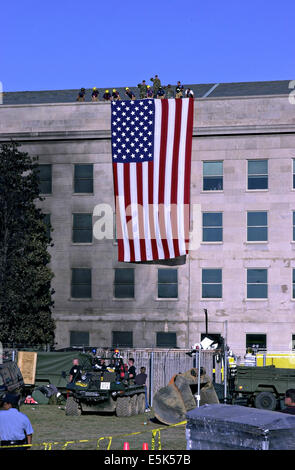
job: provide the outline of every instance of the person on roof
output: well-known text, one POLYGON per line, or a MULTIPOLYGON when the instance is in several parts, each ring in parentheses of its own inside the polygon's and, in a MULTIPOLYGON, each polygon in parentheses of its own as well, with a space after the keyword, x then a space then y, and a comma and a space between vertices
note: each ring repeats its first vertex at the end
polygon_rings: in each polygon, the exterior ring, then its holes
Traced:
POLYGON ((86 94, 85 88, 81 88, 79 92, 78 93, 78 97, 77 95, 76 101, 83 102, 85 101, 85 92, 86 94))
POLYGON ((175 97, 178 98, 182 98, 183 96, 183 90, 184 88, 180 81, 178 81, 177 84, 175 91, 176 95, 175 97))
POLYGON ((145 79, 144 81, 143 79, 142 83, 138 84, 138 86, 140 93, 140 99, 142 99, 146 98, 147 94, 147 87, 145 79))
POLYGON ((172 86, 171 88, 171 84, 168 84, 166 88, 166 98, 168 99, 170 98, 174 98, 174 92, 172 86))
POLYGON ((110 90, 105 90, 105 92, 103 96, 104 101, 111 101, 112 96, 111 95, 109 91, 110 90))
POLYGON ((126 87, 125 90, 125 95, 129 97, 131 100, 135 100, 136 98, 134 94, 130 88, 128 87, 126 87))
POLYGON ((161 86, 161 82, 158 76, 159 75, 155 75, 155 77, 150 79, 153 83, 153 92, 155 97, 157 97, 158 91, 161 86))
POLYGON ((93 88, 91 96, 93 102, 97 102, 99 99, 99 92, 96 87, 93 87, 93 88))
POLYGON ((121 99, 119 93, 116 89, 113 89, 112 94, 112 100, 116 101, 121 99))
POLYGON ((153 98, 153 96, 154 96, 152 87, 149 85, 147 85, 147 92, 146 97, 149 98, 153 98))
POLYGON ((194 94, 193 90, 192 90, 189 88, 188 87, 185 91, 185 97, 188 98, 194 98, 194 94))

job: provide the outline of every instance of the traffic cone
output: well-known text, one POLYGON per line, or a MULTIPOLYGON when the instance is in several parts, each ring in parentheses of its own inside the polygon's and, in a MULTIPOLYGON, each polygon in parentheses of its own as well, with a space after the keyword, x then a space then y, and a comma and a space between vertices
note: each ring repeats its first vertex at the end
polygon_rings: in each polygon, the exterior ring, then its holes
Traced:
POLYGON ((143 443, 142 450, 148 450, 148 443, 143 443))
POLYGON ((130 450, 129 443, 128 442, 124 442, 123 450, 130 450))

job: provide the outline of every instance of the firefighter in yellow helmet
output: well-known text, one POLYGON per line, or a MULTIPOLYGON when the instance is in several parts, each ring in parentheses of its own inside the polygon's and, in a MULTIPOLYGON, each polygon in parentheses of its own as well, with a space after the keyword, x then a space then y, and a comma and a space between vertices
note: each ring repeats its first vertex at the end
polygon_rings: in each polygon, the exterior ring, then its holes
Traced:
POLYGON ((103 96, 104 101, 111 101, 111 94, 108 89, 106 90, 105 91, 105 92, 103 96))
POLYGON ((97 102, 99 99, 99 92, 96 87, 93 87, 91 96, 92 102, 97 102))
POLYGON ((113 89, 112 94, 112 100, 116 101, 121 99, 119 93, 116 89, 113 89))
POLYGON ((136 98, 134 94, 130 88, 128 87, 126 87, 125 90, 125 95, 129 97, 131 100, 135 100, 136 98))

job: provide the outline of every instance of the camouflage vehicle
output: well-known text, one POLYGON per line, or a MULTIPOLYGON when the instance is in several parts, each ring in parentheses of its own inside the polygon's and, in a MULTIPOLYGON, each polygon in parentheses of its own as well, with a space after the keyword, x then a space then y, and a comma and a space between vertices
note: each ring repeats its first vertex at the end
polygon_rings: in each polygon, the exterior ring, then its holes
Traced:
POLYGON ((4 361, 0 366, 0 399, 7 393, 14 393, 21 396, 24 394, 25 388, 23 377, 20 370, 15 362, 11 361, 4 361))
POLYGON ((260 409, 273 410, 280 409, 282 401, 285 395, 286 390, 290 388, 295 388, 295 369, 279 368, 274 366, 254 367, 237 366, 236 372, 229 382, 229 393, 232 398, 232 404, 239 404, 243 401, 246 406, 253 406, 260 409))
POLYGON ((145 389, 144 385, 136 385, 133 381, 128 379, 128 374, 122 358, 117 355, 107 358, 103 358, 103 361, 110 361, 108 366, 101 366, 101 360, 87 353, 81 366, 81 378, 72 382, 67 384, 66 415, 75 416, 79 415, 84 412, 115 412, 118 417, 124 417, 144 413, 145 409, 145 389))

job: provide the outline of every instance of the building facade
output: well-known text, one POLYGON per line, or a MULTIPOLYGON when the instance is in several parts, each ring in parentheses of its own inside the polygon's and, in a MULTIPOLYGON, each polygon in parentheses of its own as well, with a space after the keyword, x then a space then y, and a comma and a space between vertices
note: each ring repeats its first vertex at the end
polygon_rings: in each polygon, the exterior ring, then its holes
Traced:
POLYGON ((0 108, 0 142, 13 139, 22 143, 22 149, 33 156, 39 156, 40 170, 40 187, 45 200, 40 204, 52 226, 51 268, 55 275, 52 285, 54 290, 57 348, 81 344, 95 346, 172 347, 186 348, 201 340, 206 330, 205 309, 207 313, 209 334, 226 336, 228 346, 238 354, 243 354, 247 346, 254 344, 270 350, 292 350, 295 336, 295 108, 289 97, 287 82, 282 84, 264 82, 249 92, 247 85, 239 88, 233 84, 213 88, 208 85, 207 92, 195 93, 191 183, 191 204, 199 217, 192 217, 191 231, 199 231, 201 243, 187 255, 186 262, 175 266, 167 264, 134 264, 118 263, 115 233, 112 239, 97 240, 92 230, 104 214, 95 214, 94 209, 99 203, 114 208, 113 181, 111 158, 110 103, 74 102, 23 103, 15 104, 10 95, 0 108))

